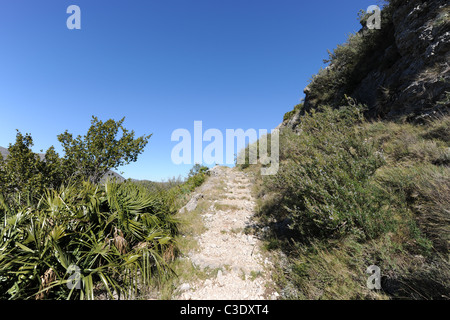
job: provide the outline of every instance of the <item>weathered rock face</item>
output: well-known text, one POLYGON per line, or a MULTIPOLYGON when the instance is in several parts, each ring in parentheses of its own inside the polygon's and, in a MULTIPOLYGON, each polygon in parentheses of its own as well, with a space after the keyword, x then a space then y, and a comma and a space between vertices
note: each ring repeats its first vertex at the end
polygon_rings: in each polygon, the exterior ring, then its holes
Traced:
MULTIPOLYGON (((406 0, 399 3, 392 12, 392 24, 389 31, 389 35, 384 46, 378 50, 374 50, 372 56, 367 59, 371 63, 371 67, 350 93, 337 88, 335 101, 342 101, 344 93, 354 98, 359 102, 367 105, 369 109, 368 114, 370 118, 398 119, 400 118, 412 121, 428 115, 439 113, 448 113, 450 108, 446 91, 450 93, 450 3, 446 0, 406 0)), ((305 90, 305 110, 318 107, 316 97, 311 97, 308 86, 305 90)), ((298 114, 281 125, 295 129, 301 118, 298 114)))
POLYGON ((385 50, 380 62, 380 67, 372 70, 351 95, 369 107, 369 115, 373 117, 392 118, 407 116, 412 120, 418 116, 438 111, 445 111, 442 105, 436 103, 445 99, 446 91, 450 91, 450 14, 448 1, 442 0, 425 1, 416 0, 412 1, 406 1, 393 13, 394 36, 395 42, 385 50))

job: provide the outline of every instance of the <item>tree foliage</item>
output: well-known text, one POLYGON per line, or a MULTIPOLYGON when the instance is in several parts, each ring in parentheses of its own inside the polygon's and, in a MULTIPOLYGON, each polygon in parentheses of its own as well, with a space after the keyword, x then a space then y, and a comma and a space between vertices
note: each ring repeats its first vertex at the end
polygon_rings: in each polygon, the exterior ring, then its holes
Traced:
POLYGON ((138 155, 142 153, 151 135, 135 138, 135 133, 123 127, 124 118, 119 121, 110 120, 103 122, 94 117, 86 135, 74 137, 67 131, 57 137, 65 151, 64 157, 60 157, 52 145, 43 155, 32 152, 33 140, 30 134, 23 135, 18 130, 15 143, 9 145, 7 159, 0 158, 0 299, 94 299, 101 295, 111 298, 123 297, 130 298, 146 294, 150 283, 159 282, 172 274, 169 262, 175 258, 177 251, 175 237, 178 233, 178 222, 174 217, 180 198, 205 180, 207 167, 195 166, 184 183, 168 184, 166 188, 155 188, 129 181, 122 182, 110 181, 99 183, 108 171, 137 160, 138 155), (79 278, 78 286, 73 282, 79 278))
POLYGON ((5 160, 0 157, 0 193, 5 201, 21 205, 35 201, 47 188, 56 189, 62 185, 89 180, 94 184, 99 182, 109 170, 137 161, 138 155, 142 153, 151 135, 135 138, 135 131, 129 131, 123 126, 124 118, 119 121, 110 120, 103 122, 93 117, 90 128, 85 136, 79 136, 75 138, 67 131, 57 137, 62 144, 65 154, 62 159, 52 145, 43 156, 32 151, 33 139, 29 133, 24 135, 17 130, 15 143, 9 145, 8 150, 9 154, 5 160), (120 130, 123 134, 118 137, 120 130))
POLYGON ((151 135, 143 136, 136 138, 134 131, 129 131, 123 126, 124 118, 119 121, 115 121, 111 119, 104 122, 93 116, 91 122, 91 126, 85 136, 77 136, 75 139, 72 134, 67 131, 57 137, 64 149, 65 154, 64 159, 65 167, 69 169, 68 174, 73 177, 81 177, 89 180, 94 183, 98 183, 108 170, 112 169, 116 169, 121 166, 137 161, 138 155, 142 153, 151 135), (119 131, 122 131, 122 136, 118 137, 119 131))
POLYGON ((17 131, 15 143, 9 145, 8 150, 9 154, 7 158, 0 160, 0 192, 6 198, 10 200, 14 197, 17 203, 30 203, 36 195, 41 194, 45 188, 53 188, 59 186, 63 180, 63 170, 59 156, 55 151, 53 147, 49 148, 42 159, 38 154, 34 153, 31 149, 34 144, 30 134, 23 135, 21 132, 17 131), (14 195, 21 195, 15 198, 14 195))
POLYGON ((379 209, 387 203, 373 196, 378 192, 372 183, 372 178, 376 170, 383 164, 383 160, 373 144, 367 141, 366 132, 354 125, 363 123, 363 106, 353 105, 339 109, 327 107, 307 113, 302 117, 301 134, 297 135, 289 131, 284 132, 281 137, 282 149, 280 153, 281 163, 279 173, 266 179, 266 189, 280 192, 280 202, 276 205, 278 214, 288 216, 291 220, 290 226, 297 234, 297 239, 308 240, 314 238, 338 238, 353 232, 363 238, 373 238, 389 227, 389 211, 379 209))

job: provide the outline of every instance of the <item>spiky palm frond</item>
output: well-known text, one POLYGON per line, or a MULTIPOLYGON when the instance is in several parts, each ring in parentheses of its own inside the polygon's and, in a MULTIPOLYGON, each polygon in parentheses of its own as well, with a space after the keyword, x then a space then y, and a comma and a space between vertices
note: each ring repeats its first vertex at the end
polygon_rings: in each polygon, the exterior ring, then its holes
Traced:
POLYGON ((176 223, 166 205, 144 189, 128 183, 116 183, 108 182, 101 188, 86 182, 81 186, 70 185, 61 187, 57 190, 46 190, 40 200, 34 207, 3 209, 3 219, 0 228, 0 298, 19 299, 94 299, 96 288, 100 283, 110 296, 129 297, 135 294, 139 287, 149 283, 151 277, 162 276, 167 268, 164 258, 165 251, 174 243, 173 237, 176 231, 176 223), (75 265, 77 269, 78 288, 68 285, 73 282, 73 275, 69 272, 75 265))

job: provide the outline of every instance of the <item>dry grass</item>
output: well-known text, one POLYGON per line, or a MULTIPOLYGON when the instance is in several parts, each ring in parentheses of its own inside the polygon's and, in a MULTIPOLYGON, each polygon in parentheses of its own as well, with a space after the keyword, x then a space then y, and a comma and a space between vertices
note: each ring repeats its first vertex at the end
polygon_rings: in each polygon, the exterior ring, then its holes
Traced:
POLYGON ((41 291, 35 297, 36 300, 41 300, 46 299, 49 293, 49 289, 46 289, 50 287, 52 283, 56 281, 56 275, 55 271, 51 268, 50 268, 45 271, 45 272, 43 276, 41 276, 41 291))
POLYGON ((220 211, 234 211, 239 210, 239 207, 235 205, 224 203, 216 202, 214 205, 215 210, 220 211))

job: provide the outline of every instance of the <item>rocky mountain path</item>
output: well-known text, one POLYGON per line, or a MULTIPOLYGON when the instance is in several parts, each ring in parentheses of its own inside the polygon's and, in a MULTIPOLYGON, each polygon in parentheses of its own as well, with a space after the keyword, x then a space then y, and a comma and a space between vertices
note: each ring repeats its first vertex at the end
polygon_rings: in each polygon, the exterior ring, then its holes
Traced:
POLYGON ((196 269, 207 270, 211 276, 202 280, 198 279, 180 283, 176 295, 172 298, 182 300, 260 300, 275 299, 279 296, 274 289, 270 274, 271 264, 270 257, 261 248, 261 241, 253 235, 246 232, 252 224, 252 218, 254 214, 255 200, 251 192, 252 184, 246 174, 234 168, 216 167, 210 170, 211 175, 207 180, 197 191, 186 206, 179 211, 188 212, 202 208, 200 214, 204 227, 203 233, 194 236, 197 243, 196 249, 186 253, 184 259, 188 259, 196 269))

